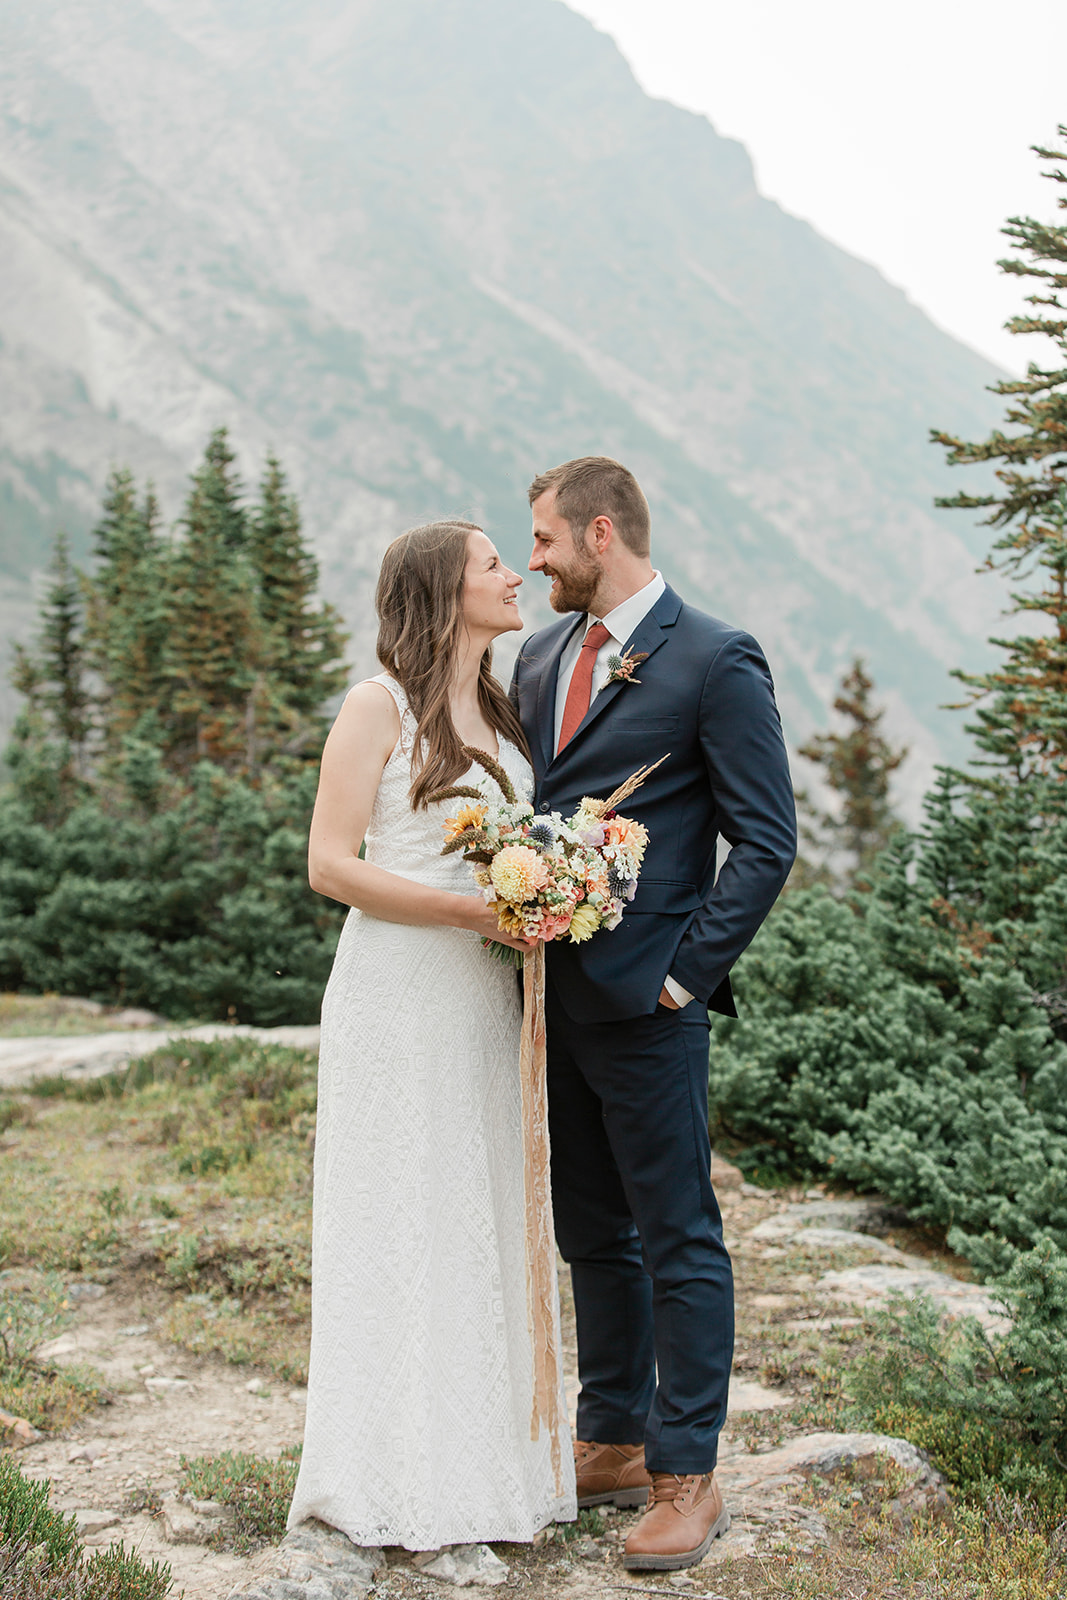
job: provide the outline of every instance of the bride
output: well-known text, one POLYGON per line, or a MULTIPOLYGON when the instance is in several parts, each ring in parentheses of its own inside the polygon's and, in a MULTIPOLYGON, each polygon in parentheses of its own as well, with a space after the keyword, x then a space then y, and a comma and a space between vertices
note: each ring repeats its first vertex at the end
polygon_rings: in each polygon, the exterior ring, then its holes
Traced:
POLYGON ((311 1516, 342 1530, 357 1544, 429 1549, 452 1543, 529 1540, 547 1523, 576 1517, 571 1449, 563 1439, 563 1479, 555 1482, 547 1433, 531 1441, 532 1352, 527 1320, 519 1064, 520 1000, 514 972, 485 952, 478 935, 505 940, 459 855, 441 856, 444 818, 457 803, 434 803, 432 793, 484 773, 469 766, 463 745, 495 755, 519 793, 530 794, 533 779, 519 722, 491 669, 491 640, 523 626, 515 601, 522 578, 504 566, 486 533, 470 523, 442 521, 404 533, 386 551, 377 590, 379 675, 350 690, 327 742, 309 842, 311 887, 352 907, 342 932, 322 1011, 313 1221, 312 1335, 306 1432, 289 1527, 311 1516))

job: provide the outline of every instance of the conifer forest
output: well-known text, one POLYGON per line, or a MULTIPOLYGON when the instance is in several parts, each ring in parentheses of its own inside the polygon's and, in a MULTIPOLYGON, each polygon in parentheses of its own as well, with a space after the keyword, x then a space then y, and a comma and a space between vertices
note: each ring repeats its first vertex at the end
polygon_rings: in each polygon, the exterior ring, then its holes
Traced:
MULTIPOLYGON (((858 655, 794 763, 803 845, 788 888, 734 973, 739 1017, 712 1019, 710 1078, 713 1141, 760 1186, 810 1182, 883 1197, 963 1259, 1012 1313, 1009 1331, 946 1330, 922 1303, 885 1312, 884 1337, 845 1398, 826 1392, 820 1417, 902 1434, 933 1453, 963 1494, 1015 1493, 1047 1530, 1067 1512, 1067 147, 1039 149, 1064 222, 1011 219, 1005 271, 1018 280, 1023 305, 1012 331, 1043 334, 1056 359, 996 385, 1004 420, 977 441, 931 426, 930 445, 960 471, 961 491, 938 503, 987 530, 986 569, 1010 580, 1014 618, 993 640, 995 663, 983 672, 961 667, 945 685, 970 736, 972 760, 939 768, 917 828, 900 821, 893 786, 908 753, 887 737, 872 667, 858 655)), ((307 887, 307 832, 324 738, 349 674, 341 615, 318 594, 319 571, 281 460, 267 456, 257 485, 240 482, 231 439, 222 427, 210 434, 182 506, 160 504, 151 484, 112 470, 84 564, 57 538, 33 640, 16 650, 11 668, 20 703, 0 790, 0 989, 144 1007, 176 1021, 315 1023, 345 910, 307 887)))

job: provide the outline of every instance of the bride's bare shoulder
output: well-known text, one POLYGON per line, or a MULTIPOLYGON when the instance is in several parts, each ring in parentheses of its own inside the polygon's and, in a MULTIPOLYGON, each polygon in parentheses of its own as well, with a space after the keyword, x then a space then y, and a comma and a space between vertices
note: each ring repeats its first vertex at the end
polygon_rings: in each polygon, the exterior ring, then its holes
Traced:
POLYGON ((355 685, 347 694, 335 721, 330 737, 332 742, 349 744, 357 741, 372 748, 381 747, 391 751, 400 734, 401 719, 397 699, 381 679, 369 679, 355 685))

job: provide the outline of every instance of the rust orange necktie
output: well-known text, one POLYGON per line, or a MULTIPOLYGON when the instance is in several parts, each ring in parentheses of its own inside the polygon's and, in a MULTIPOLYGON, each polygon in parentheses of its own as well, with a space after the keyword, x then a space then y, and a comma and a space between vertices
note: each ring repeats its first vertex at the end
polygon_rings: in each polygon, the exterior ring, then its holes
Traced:
POLYGON ((588 630, 572 675, 567 694, 557 749, 557 755, 569 741, 586 715, 590 705, 592 678, 597 655, 602 645, 613 636, 602 622, 596 622, 588 630))

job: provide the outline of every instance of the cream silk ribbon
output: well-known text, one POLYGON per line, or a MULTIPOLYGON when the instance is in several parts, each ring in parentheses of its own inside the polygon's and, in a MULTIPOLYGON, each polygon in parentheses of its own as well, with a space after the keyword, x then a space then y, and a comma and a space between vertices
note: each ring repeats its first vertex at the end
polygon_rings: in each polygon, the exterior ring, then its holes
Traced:
POLYGON ((527 1310, 533 1357, 533 1391, 530 1439, 537 1441, 542 1425, 549 1429, 556 1494, 561 1494, 562 1433, 567 1424, 561 1405, 561 1370, 556 1309, 556 1258, 551 1197, 546 1075, 545 948, 540 941, 524 958, 524 1011, 520 1056, 524 1165, 527 1310))

